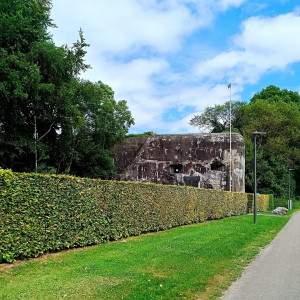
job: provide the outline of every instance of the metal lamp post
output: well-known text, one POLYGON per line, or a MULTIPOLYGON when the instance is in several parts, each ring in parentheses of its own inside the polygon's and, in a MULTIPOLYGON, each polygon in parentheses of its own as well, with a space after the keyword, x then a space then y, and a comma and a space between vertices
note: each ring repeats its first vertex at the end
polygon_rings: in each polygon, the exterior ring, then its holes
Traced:
POLYGON ((292 209, 292 202, 291 197, 290 182, 290 172, 295 170, 293 169, 289 169, 289 198, 288 205, 288 209, 292 209))
POLYGON ((258 223, 257 222, 257 192, 256 175, 256 139, 257 135, 262 135, 266 133, 264 132, 256 132, 252 133, 254 134, 254 224, 258 223))

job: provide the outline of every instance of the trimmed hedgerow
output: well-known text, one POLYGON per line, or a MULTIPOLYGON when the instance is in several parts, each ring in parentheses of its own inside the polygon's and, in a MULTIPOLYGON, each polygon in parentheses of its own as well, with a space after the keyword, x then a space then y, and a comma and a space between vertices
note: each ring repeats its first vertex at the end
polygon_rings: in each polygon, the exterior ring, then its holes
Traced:
POLYGON ((269 211, 270 211, 274 210, 275 206, 274 208, 274 199, 273 194, 269 194, 269 211))
MULTIPOLYGON (((6 261, 10 262, 17 258, 36 257, 43 253, 62 249, 95 244, 152 231, 162 230, 181 225, 195 223, 210 219, 215 219, 244 214, 250 210, 253 200, 253 196, 249 194, 200 189, 196 188, 127 182, 106 181, 64 176, 17 173, 0 169, 0 262, 6 261)), ((258 195, 258 210, 267 210, 269 203, 269 195, 258 195)))

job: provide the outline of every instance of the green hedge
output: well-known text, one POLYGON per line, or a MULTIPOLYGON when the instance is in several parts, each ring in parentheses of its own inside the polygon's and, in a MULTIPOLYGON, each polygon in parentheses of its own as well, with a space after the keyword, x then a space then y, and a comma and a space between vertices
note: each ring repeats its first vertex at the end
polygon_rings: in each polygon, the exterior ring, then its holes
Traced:
POLYGON ((274 206, 274 198, 273 194, 270 194, 269 197, 269 211, 273 211, 275 207, 274 206))
POLYGON ((289 208, 288 207, 288 198, 285 199, 281 198, 274 198, 274 208, 281 207, 289 208))
MULTIPOLYGON (((95 180, 64 176, 16 173, 0 169, 0 262, 5 261, 10 262, 17 258, 36 257, 48 251, 56 251, 62 249, 100 243, 146 232, 162 230, 181 225, 199 222, 209 219, 215 219, 244 214, 252 208, 253 196, 249 194, 200 189, 196 188, 125 182, 95 180)), ((258 195, 258 210, 267 210, 269 203, 269 195, 258 195)))

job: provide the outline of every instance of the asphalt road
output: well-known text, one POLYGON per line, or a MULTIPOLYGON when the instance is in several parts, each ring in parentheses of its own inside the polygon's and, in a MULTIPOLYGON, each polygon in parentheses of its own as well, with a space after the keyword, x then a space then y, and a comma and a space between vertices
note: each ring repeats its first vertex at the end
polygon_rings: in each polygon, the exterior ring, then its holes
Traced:
POLYGON ((229 288, 220 299, 223 300, 255 300, 259 299, 272 300, 300 300, 300 211, 293 215, 288 223, 279 233, 269 246, 267 246, 249 266, 245 270, 240 278, 234 283, 229 288))

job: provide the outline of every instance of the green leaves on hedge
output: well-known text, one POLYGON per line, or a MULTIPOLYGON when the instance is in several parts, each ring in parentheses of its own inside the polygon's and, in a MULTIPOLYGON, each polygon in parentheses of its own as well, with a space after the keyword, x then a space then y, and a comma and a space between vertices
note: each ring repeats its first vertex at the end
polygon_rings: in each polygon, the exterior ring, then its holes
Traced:
MULTIPOLYGON (((127 182, 105 181, 64 176, 18 173, 0 169, 0 262, 6 261, 11 262, 16 258, 36 257, 44 253, 70 248, 95 244, 152 231, 164 230, 172 227, 199 222, 210 219, 215 219, 244 214, 252 208, 253 194, 233 193, 215 190, 208 190, 189 187, 172 186, 127 182)), ((258 210, 267 210, 269 205, 269 195, 258 195, 258 210)))

